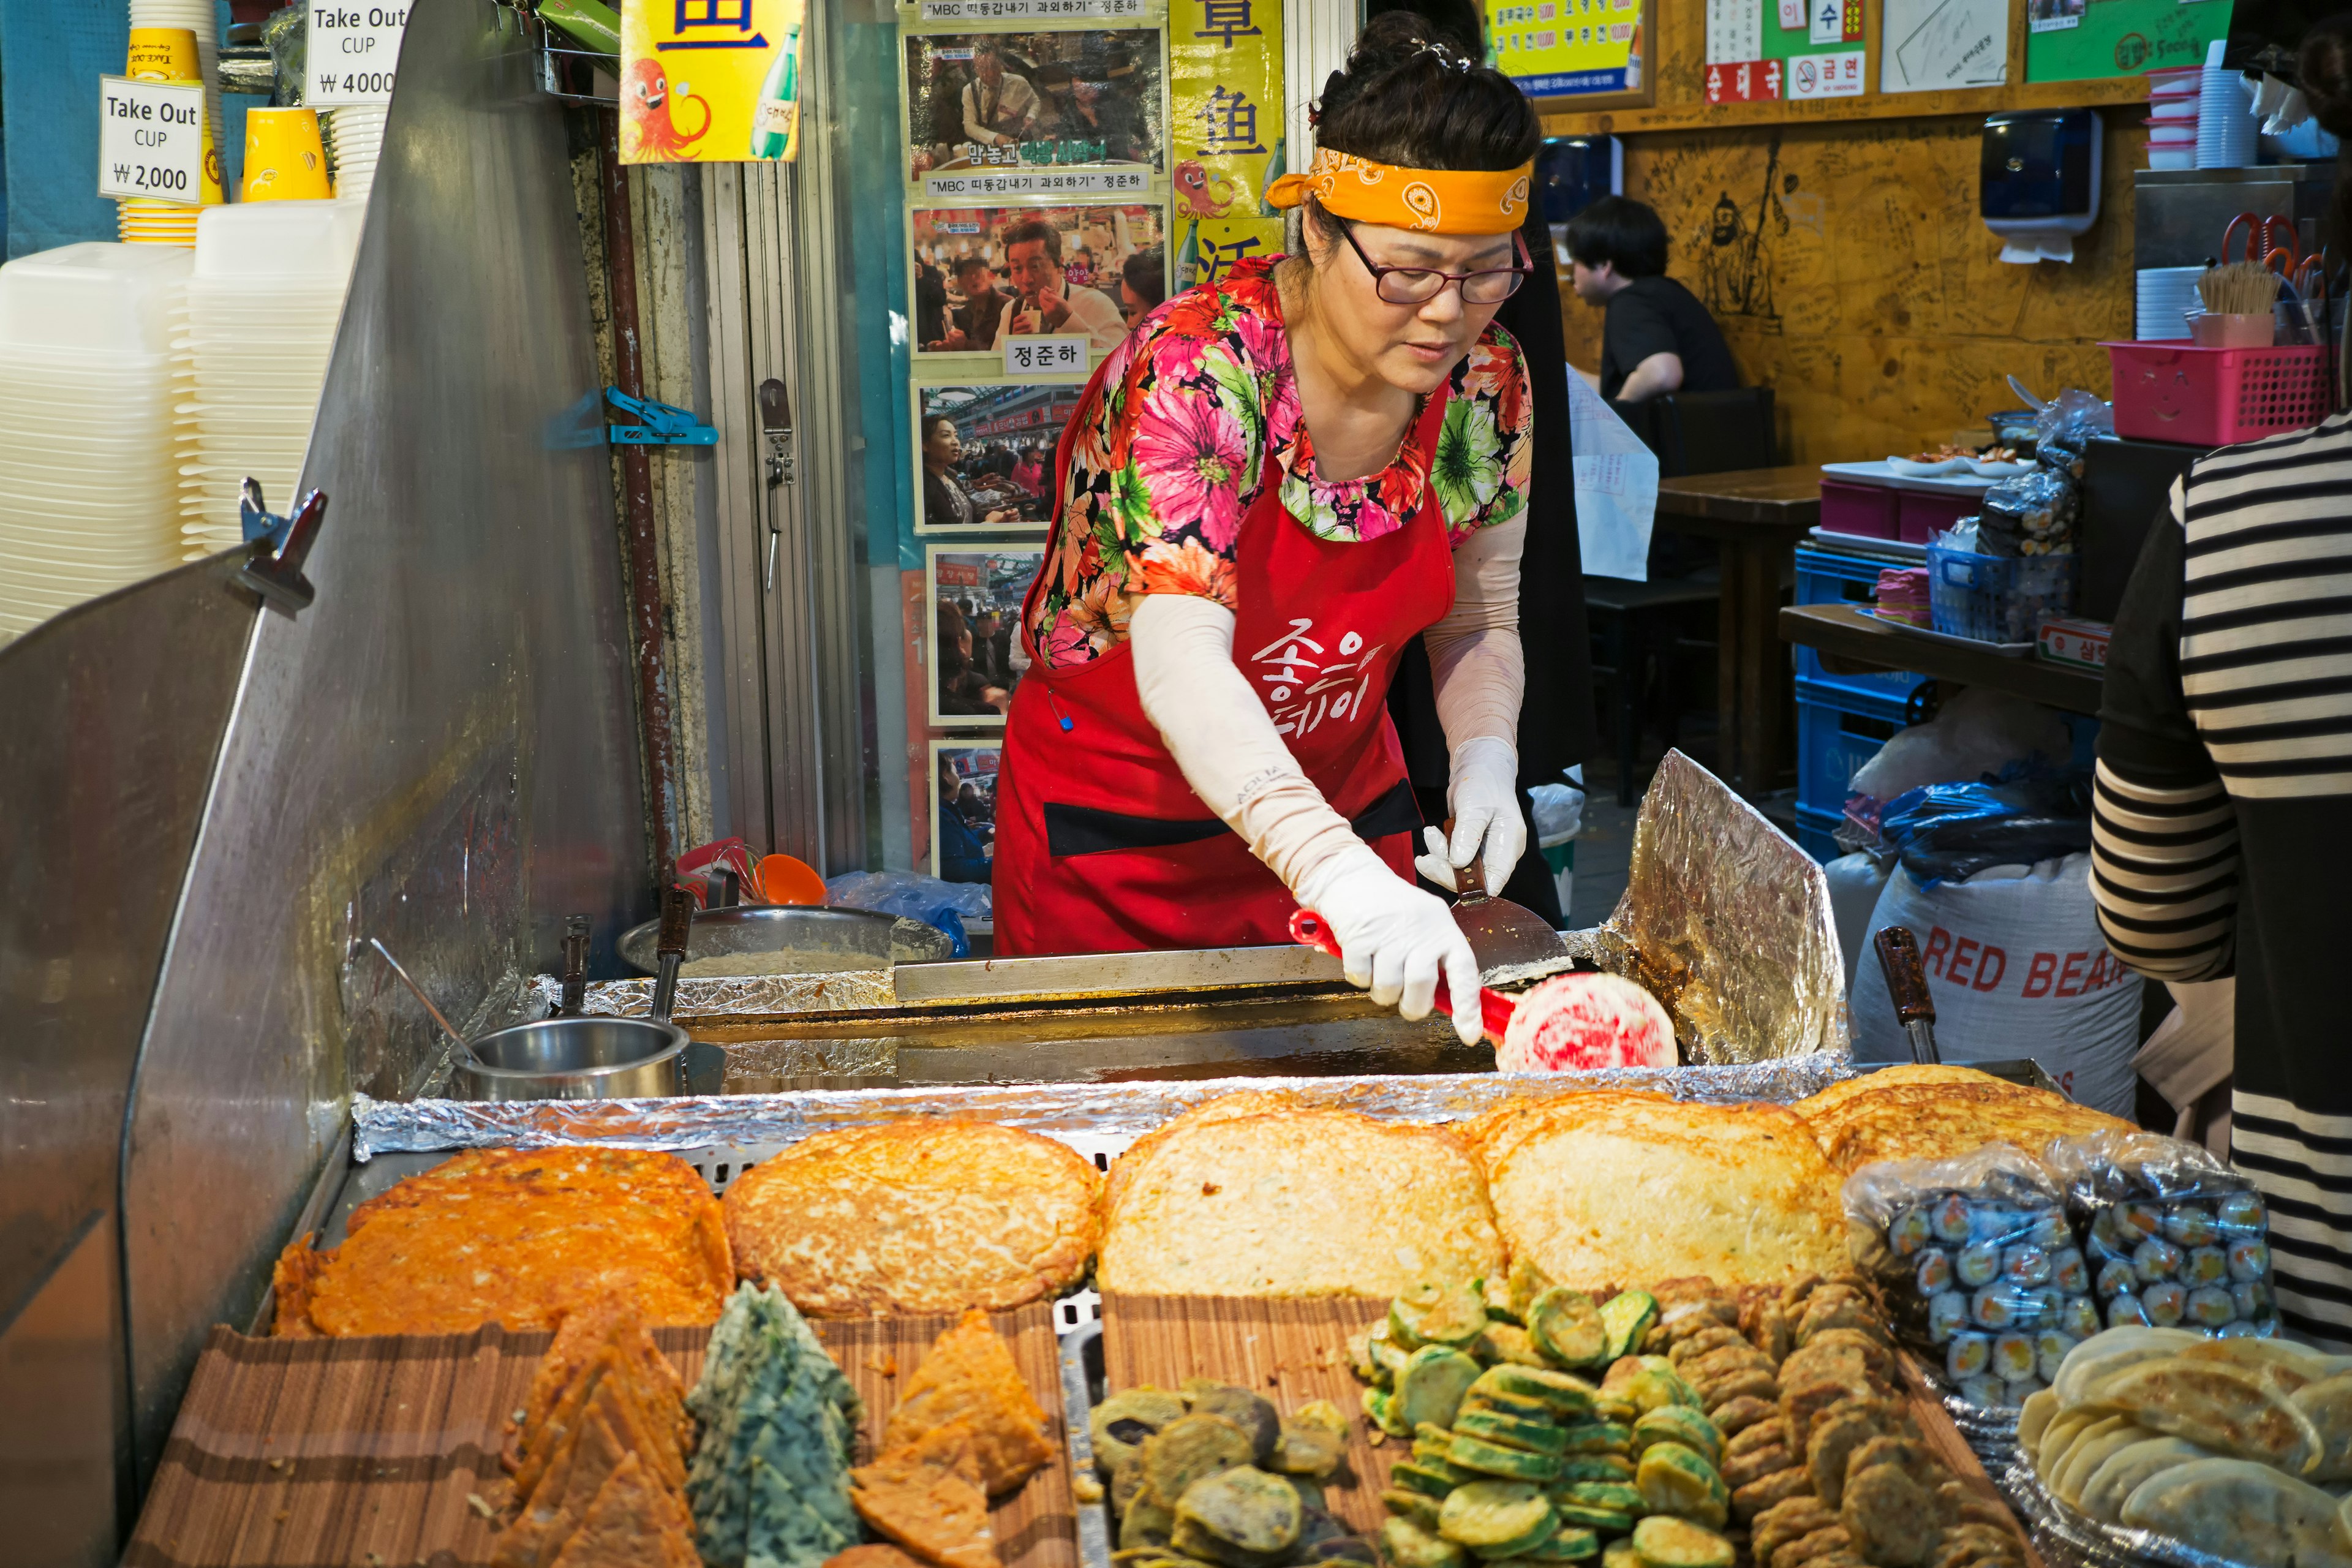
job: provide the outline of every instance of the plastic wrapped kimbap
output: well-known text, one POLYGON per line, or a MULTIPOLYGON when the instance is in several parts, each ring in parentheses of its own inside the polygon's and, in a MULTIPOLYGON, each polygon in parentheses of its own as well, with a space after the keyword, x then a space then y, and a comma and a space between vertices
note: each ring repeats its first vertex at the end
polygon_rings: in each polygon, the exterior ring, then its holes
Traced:
POLYGON ((2175 1279, 2185 1260, 2182 1249, 2158 1237, 2152 1237, 2141 1242, 2134 1250, 2132 1259, 2135 1273, 2143 1283, 2152 1283, 2175 1279))
POLYGON ((2137 1296, 2127 1293, 2116 1296, 2106 1305, 2108 1326, 2112 1328, 2137 1325, 2147 1326, 2150 1321, 2149 1315, 2137 1296))
POLYGON ((2039 1363, 2033 1339, 2024 1333, 2004 1333, 1996 1336, 1992 1342, 1988 1370, 2006 1382, 2017 1382, 2034 1376, 2039 1363))
POLYGON ((1954 1273, 1962 1285, 1973 1288, 1987 1285, 1998 1277, 2000 1271, 2002 1250, 1998 1242, 1980 1242, 1963 1247, 1955 1259, 1954 1273))
POLYGON ((2036 1374, 2045 1381, 2055 1379, 2056 1373, 2065 1355, 2080 1341, 2071 1333, 2053 1329, 2042 1331, 2033 1340, 2036 1374))
POLYGON ((1969 1331, 1956 1334, 1947 1347, 1946 1368, 1948 1375, 1956 1383, 1989 1373, 1993 1342, 1992 1336, 1979 1332, 1969 1331))
POLYGON ((2219 1200, 2216 1208, 2217 1227, 2231 1236, 2260 1236, 2266 1233, 2267 1218, 2264 1205, 2260 1194, 2251 1191, 2230 1193, 2219 1200))
POLYGON ((2196 1247, 2210 1244, 2220 1233, 2213 1211, 2205 1205, 2191 1203, 2176 1203, 2167 1210, 2162 1228, 2164 1238, 2181 1247, 2196 1247))
POLYGON ((1915 1276, 1916 1288, 1922 1298, 1931 1298, 1937 1293, 1950 1289, 1954 1279, 1951 1255, 1942 1249, 1930 1247, 1919 1253, 1915 1276))
POLYGON ((2089 1297, 2076 1296, 2066 1299, 2060 1314, 2056 1329, 2078 1340, 2090 1337, 2100 1331, 2101 1324, 2096 1303, 2089 1297))
POLYGON ((2211 1286, 2189 1290, 2185 1302, 2185 1315, 2189 1322, 2198 1327, 2217 1328, 2233 1321, 2237 1315, 2233 1300, 2226 1289, 2211 1286))
POLYGON ((2090 1288, 2088 1266, 2082 1251, 2074 1247, 2064 1247, 2050 1253, 2051 1270, 2048 1281, 2065 1295, 2086 1294, 2090 1288))
POLYGON ((1969 1238, 1972 1215, 1971 1206, 1963 1195, 1957 1194, 1946 1194, 1928 1209, 1932 1235, 1938 1240, 1954 1243, 1964 1242, 1969 1238))
POLYGON ((1934 1238, 1927 1209, 1925 1205, 1914 1205, 1901 1213, 1888 1228, 1888 1244, 1897 1256, 1907 1257, 1928 1246, 1934 1238))
POLYGON ((2226 1250, 2227 1269, 2231 1278, 2238 1281, 2267 1280, 2271 1271, 2270 1250, 2265 1240, 2259 1237, 2241 1237, 2231 1241, 2226 1250))
POLYGON ((2187 1289, 2178 1283, 2167 1281, 2147 1286, 2139 1296, 2150 1324, 2159 1327, 2172 1327, 2180 1323, 2186 1310, 2187 1289))
POLYGON ((1927 1301, 1926 1324, 1929 1343, 1938 1345, 1946 1344, 1968 1324, 1968 1299, 1958 1290, 1937 1293, 1927 1301))
POLYGON ((2224 1249, 2217 1246, 2197 1246, 2188 1250, 2179 1276, 2182 1282, 2192 1288, 2225 1283, 2230 1276, 2224 1249))

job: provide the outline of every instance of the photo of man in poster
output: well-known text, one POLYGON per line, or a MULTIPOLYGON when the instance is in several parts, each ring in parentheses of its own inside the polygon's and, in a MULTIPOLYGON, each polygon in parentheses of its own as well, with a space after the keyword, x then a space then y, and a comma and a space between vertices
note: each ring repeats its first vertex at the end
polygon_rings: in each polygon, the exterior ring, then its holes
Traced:
POLYGON ((911 179, 931 172, 1114 164, 1164 170, 1167 152, 1157 34, 1151 30, 1085 30, 1035 33, 911 35, 905 41, 911 179))

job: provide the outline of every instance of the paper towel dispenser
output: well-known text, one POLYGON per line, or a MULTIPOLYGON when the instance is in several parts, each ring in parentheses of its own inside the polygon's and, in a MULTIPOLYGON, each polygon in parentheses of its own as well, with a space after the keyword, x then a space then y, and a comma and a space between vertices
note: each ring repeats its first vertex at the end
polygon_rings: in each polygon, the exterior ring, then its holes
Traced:
POLYGON ((1980 210, 1986 225, 2005 241, 2000 260, 2023 263, 2047 259, 2072 261, 2074 237, 2089 230, 2097 216, 2102 174, 2102 123, 2095 110, 2013 110, 1989 116, 1983 129, 1980 165, 1980 210))

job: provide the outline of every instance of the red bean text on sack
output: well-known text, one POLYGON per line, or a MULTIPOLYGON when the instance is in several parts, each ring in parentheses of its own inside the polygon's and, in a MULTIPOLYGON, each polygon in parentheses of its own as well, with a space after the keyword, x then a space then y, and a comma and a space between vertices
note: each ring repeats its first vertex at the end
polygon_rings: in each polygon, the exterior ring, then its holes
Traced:
MULTIPOLYGON (((2048 996, 2067 999, 2094 994, 2123 982, 2130 973, 2104 948, 2062 953, 2037 951, 2028 963, 2018 994, 2028 1000, 2048 996)), ((1941 926, 1931 927, 1922 957, 1925 970, 1952 986, 1964 986, 1980 993, 1999 990, 2007 974, 2007 954, 2001 947, 1955 935, 1941 926)))

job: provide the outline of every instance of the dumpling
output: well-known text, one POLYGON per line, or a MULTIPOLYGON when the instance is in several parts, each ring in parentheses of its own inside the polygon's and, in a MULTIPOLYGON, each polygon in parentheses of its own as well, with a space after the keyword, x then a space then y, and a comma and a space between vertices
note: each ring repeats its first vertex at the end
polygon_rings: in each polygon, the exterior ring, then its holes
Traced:
POLYGON ((2161 1471, 2215 1456, 2194 1443, 2172 1436, 2145 1436, 2141 1440, 2109 1454, 2083 1488, 2077 1506, 2086 1515, 2110 1524, 2119 1522, 2124 1501, 2144 1482, 2161 1471))
POLYGON ((2337 1500, 2312 1486, 2251 1460, 2217 1458, 2194 1461, 2162 1471, 2142 1483, 2126 1499, 2119 1519, 2124 1525, 2168 1534, 2212 1554, 2263 1568, 2352 1568, 2352 1556, 2345 1552, 2336 1535, 2337 1500))
POLYGON ((2175 1357, 2135 1363, 2086 1385, 2086 1401, 2132 1415, 2139 1425, 2164 1434, 2186 1437, 2219 1451, 2270 1464, 2291 1476, 2307 1476, 2317 1468, 2325 1446, 2312 1421, 2255 1373, 2218 1362, 2175 1357))

